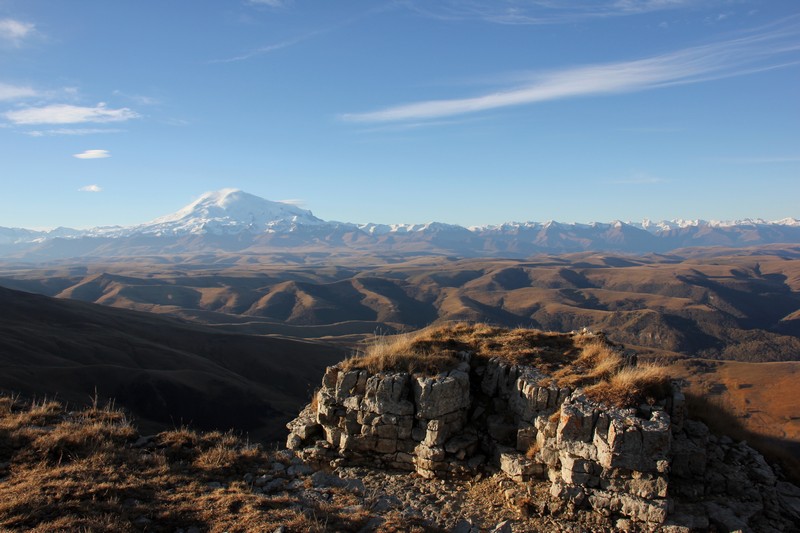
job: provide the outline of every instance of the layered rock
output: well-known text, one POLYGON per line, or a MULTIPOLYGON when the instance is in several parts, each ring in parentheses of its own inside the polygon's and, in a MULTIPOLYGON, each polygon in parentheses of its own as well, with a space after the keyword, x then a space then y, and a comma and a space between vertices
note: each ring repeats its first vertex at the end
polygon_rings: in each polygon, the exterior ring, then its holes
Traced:
MULTIPOLYGON (((558 386, 537 368, 510 364, 501 358, 485 360, 462 351, 458 367, 435 375, 411 375, 405 372, 383 372, 371 375, 365 370, 345 370, 337 366, 328 368, 316 397, 316 408, 308 407, 291 425, 287 446, 310 458, 340 464, 363 465, 417 472, 423 478, 473 476, 481 469, 498 468, 522 486, 549 481, 552 500, 547 507, 552 512, 591 508, 602 514, 653 526, 667 523, 676 495, 682 502, 704 497, 708 502, 700 513, 684 505, 679 511, 693 516, 682 518, 684 524, 708 525, 707 516, 720 513, 713 495, 733 489, 707 469, 724 472, 718 457, 709 454, 709 431, 702 424, 685 420, 685 400, 676 384, 669 395, 637 408, 622 409, 591 401, 582 391, 558 386)), ((759 454, 748 447, 745 456, 757 467, 748 474, 727 476, 735 481, 749 506, 744 518, 728 518, 719 523, 726 527, 759 515, 780 514, 773 503, 753 497, 747 483, 754 477, 774 495, 770 502, 779 502, 779 490, 774 474, 759 454)))

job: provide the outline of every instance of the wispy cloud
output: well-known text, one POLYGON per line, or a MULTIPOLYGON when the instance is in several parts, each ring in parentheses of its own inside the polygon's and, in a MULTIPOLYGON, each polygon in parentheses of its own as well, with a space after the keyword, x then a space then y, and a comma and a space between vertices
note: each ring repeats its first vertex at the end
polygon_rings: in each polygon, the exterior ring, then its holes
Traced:
POLYGON ((65 135, 68 136, 79 136, 99 134, 118 133, 123 132, 126 130, 115 128, 57 128, 58 129, 24 131, 24 134, 34 137, 57 136, 65 135))
MULTIPOLYGON (((449 0, 438 2, 432 2, 416 0, 402 0, 397 2, 423 16, 446 20, 480 20, 491 23, 514 25, 535 25, 571 23, 583 20, 637 15, 686 7, 697 7, 697 0, 596 0, 589 2, 582 0, 449 0)), ((705 5, 721 4, 720 0, 709 0, 705 5)))
POLYGON ((370 123, 429 120, 501 108, 574 97, 631 92, 682 84, 690 84, 736 76, 800 64, 800 25, 796 16, 780 27, 764 28, 725 41, 689 48, 666 54, 643 59, 575 67, 533 75, 530 83, 506 90, 473 97, 423 101, 393 106, 369 112, 343 114, 339 117, 345 121, 370 123))
POLYGON ((62 124, 91 123, 101 123, 120 122, 138 118, 139 114, 128 108, 120 108, 116 109, 108 108, 105 103, 100 103, 93 107, 87 107, 64 104, 54 104, 41 107, 30 107, 6 112, 4 116, 13 123, 19 125, 62 124))
POLYGON ((0 19, 0 40, 8 42, 15 46, 21 45, 24 40, 35 32, 35 28, 34 24, 8 18, 0 19))
POLYGON ((102 191, 102 187, 99 187, 101 186, 94 184, 90 184, 92 185, 87 185, 79 188, 78 191, 81 192, 88 192, 97 193, 102 191))
POLYGON ((304 207, 306 204, 305 200, 299 199, 285 199, 281 200, 278 200, 279 203, 283 203, 288 204, 299 207, 304 207))
POLYGON ((108 158, 112 156, 108 150, 101 149, 92 149, 76 154, 72 156, 79 159, 97 159, 108 158))
POLYGON ((254 49, 239 55, 227 58, 211 60, 210 63, 232 63, 246 60, 293 46, 311 38, 322 32, 316 31, 318 32, 311 32, 295 38, 264 46, 254 49))
POLYGON ((0 82, 0 101, 19 100, 17 99, 31 98, 39 96, 39 92, 31 87, 27 86, 12 85, 0 82))

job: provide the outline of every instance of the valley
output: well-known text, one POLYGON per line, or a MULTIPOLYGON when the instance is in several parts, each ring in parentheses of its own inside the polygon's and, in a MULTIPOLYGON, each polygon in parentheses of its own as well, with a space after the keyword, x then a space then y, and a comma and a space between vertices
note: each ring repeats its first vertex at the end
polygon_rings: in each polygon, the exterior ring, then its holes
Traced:
POLYGON ((428 324, 449 321, 484 321, 509 327, 522 326, 564 332, 584 328, 605 331, 612 339, 654 356, 689 357, 744 361, 796 361, 800 343, 800 248, 793 245, 740 249, 693 249, 681 254, 635 256, 603 253, 588 253, 535 256, 527 260, 463 259, 425 256, 404 260, 382 256, 350 257, 307 264, 284 264, 277 255, 252 257, 224 254, 93 262, 82 266, 63 262, 39 266, 0 264, 0 286, 61 298, 174 316, 229 332, 314 338, 351 344, 370 336, 417 329, 428 324))

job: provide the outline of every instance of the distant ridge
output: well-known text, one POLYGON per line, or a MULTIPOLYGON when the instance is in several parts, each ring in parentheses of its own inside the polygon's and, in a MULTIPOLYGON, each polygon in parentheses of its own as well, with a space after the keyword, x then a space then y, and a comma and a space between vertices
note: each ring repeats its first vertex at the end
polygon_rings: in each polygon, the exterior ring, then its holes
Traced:
POLYGON ((684 220, 628 222, 614 221, 606 223, 514 222, 492 225, 465 227, 437 222, 421 224, 360 224, 326 221, 318 218, 310 211, 285 202, 270 201, 237 189, 223 189, 206 193, 179 211, 136 226, 112 226, 78 230, 62 227, 47 231, 0 227, 0 256, 28 261, 73 257, 108 257, 207 252, 262 253, 279 249, 296 248, 301 251, 323 251, 450 255, 463 256, 525 257, 538 253, 560 253, 590 251, 607 251, 639 254, 652 252, 663 253, 684 247, 713 246, 739 247, 779 243, 800 244, 800 219, 789 218, 773 221, 750 219, 731 221, 684 220))

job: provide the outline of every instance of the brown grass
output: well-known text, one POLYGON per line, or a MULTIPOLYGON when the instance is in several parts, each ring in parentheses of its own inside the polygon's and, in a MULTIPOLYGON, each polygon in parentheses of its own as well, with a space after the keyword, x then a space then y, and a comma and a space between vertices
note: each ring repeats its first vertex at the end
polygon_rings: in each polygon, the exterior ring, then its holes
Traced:
POLYGON ((500 357, 512 364, 526 364, 549 370, 556 368, 567 359, 573 358, 580 351, 573 341, 573 336, 569 334, 550 333, 524 328, 510 329, 492 326, 482 323, 472 324, 460 322, 428 327, 413 333, 377 338, 369 343, 363 353, 342 363, 345 370, 365 369, 373 373, 384 371, 406 371, 413 373, 434 374, 454 368, 459 363, 458 352, 468 351, 479 357, 486 358, 500 357))
POLYGON ((535 459, 537 453, 539 452, 540 448, 538 443, 537 442, 533 442, 528 448, 526 451, 525 455, 528 459, 533 460, 535 459))
POLYGON ((531 329, 507 329, 480 323, 470 324, 462 322, 429 327, 417 332, 375 339, 368 345, 363 354, 349 359, 342 363, 343 370, 365 369, 371 373, 387 371, 404 371, 414 374, 432 375, 455 368, 460 361, 458 352, 467 351, 480 358, 501 358, 512 364, 531 365, 553 376, 545 382, 568 388, 586 387, 586 393, 593 399, 620 407, 635 406, 649 398, 661 399, 669 392, 670 380, 664 367, 649 364, 636 367, 627 366, 620 347, 610 342, 602 335, 548 333, 531 329))
POLYGON ((47 401, 25 404, 7 396, 0 396, 0 463, 9 463, 0 469, 0 531, 169 531, 194 526, 203 531, 271 531, 284 524, 290 531, 358 530, 365 524, 365 514, 346 510, 346 506, 358 504, 357 498, 343 490, 333 493, 334 503, 306 504, 289 492, 270 496, 253 492, 250 485, 242 481, 245 473, 266 473, 277 458, 271 453, 250 445, 230 433, 199 433, 185 427, 156 435, 149 448, 136 448, 131 445, 139 436, 124 414, 110 406, 74 412, 65 410, 58 402, 47 401), (212 481, 220 482, 223 487, 214 489, 206 485, 212 481))
POLYGON ((666 397, 670 391, 670 378, 665 367, 651 364, 644 364, 639 366, 622 368, 617 371, 585 389, 585 393, 590 399, 619 407, 632 407, 644 403, 653 403, 657 400, 666 397))
POLYGON ((580 355, 568 365, 563 366, 553 374, 554 381, 561 387, 567 387, 574 388, 608 379, 622 370, 624 366, 624 360, 619 350, 610 345, 601 338, 593 338, 587 341, 577 342, 581 347, 580 355))

